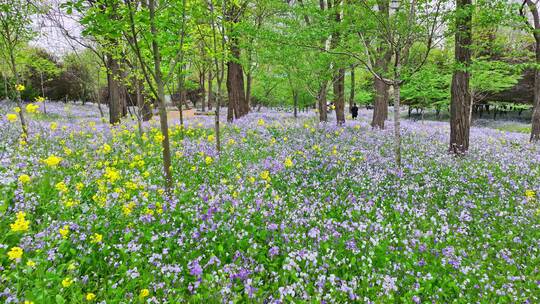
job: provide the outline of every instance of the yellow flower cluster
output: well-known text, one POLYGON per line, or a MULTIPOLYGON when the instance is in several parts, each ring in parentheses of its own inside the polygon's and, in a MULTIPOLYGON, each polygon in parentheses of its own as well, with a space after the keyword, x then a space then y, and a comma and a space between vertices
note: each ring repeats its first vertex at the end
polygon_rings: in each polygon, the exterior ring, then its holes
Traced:
POLYGON ((47 166, 52 167, 56 167, 62 160, 62 158, 54 155, 51 155, 47 158, 42 160, 47 166))
POLYGON ((25 86, 22 84, 17 84, 15 87, 16 91, 21 92, 25 90, 25 86))
POLYGON ((6 119, 10 122, 14 122, 17 121, 17 115, 12 113, 10 113, 6 115, 6 119))
POLYGON ((39 106, 35 104, 34 104, 31 103, 26 106, 26 111, 29 113, 37 113, 39 108, 39 106))
POLYGON ((66 184, 62 181, 60 182, 59 182, 55 185, 55 189, 62 193, 64 193, 68 192, 68 188, 66 184))
POLYGON ((259 125, 257 126, 264 126, 265 125, 265 121, 261 118, 262 119, 259 119, 257 124, 259 125))
POLYGON ((97 296, 93 293, 87 293, 86 298, 87 301, 93 301, 96 297, 97 296))
POLYGON ((288 168, 292 167, 293 165, 293 163, 290 157, 287 157, 284 162, 285 167, 288 168))
POLYGON ((19 176, 18 180, 23 184, 30 182, 31 178, 30 176, 26 174, 23 174, 19 176))
POLYGON ((69 235, 70 230, 68 225, 64 225, 63 227, 58 230, 63 239, 67 239, 68 233, 69 235))
POLYGON ((64 288, 66 288, 72 285, 73 281, 73 279, 69 278, 65 278, 61 283, 64 288))
POLYGON ((11 225, 10 223, 11 231, 16 232, 24 232, 28 230, 29 228, 30 221, 29 221, 25 219, 26 213, 22 211, 19 211, 16 216, 16 221, 12 224, 11 225))
POLYGON ((209 156, 206 156, 205 161, 206 164, 209 165, 213 163, 213 158, 209 156))
POLYGON ((19 247, 12 247, 8 253, 8 258, 11 260, 20 260, 22 257, 23 253, 23 249, 19 247))
POLYGON ((114 168, 108 167, 106 169, 105 167, 105 172, 104 176, 109 180, 109 182, 113 183, 120 179, 120 172, 114 168))
POLYGON ((39 96, 35 98, 35 101, 39 103, 40 102, 44 102, 45 100, 45 98, 41 96, 39 96))
POLYGON ((134 202, 129 202, 131 203, 124 204, 122 208, 122 211, 125 216, 130 215, 135 207, 136 206, 134 202))
POLYGON ((100 234, 96 233, 94 233, 90 238, 91 243, 101 243, 103 238, 104 237, 100 234))
POLYGON ((150 292, 148 289, 142 289, 140 292, 139 297, 140 299, 144 299, 145 297, 149 296, 150 292))
POLYGON ((260 175, 261 179, 266 180, 264 181, 269 181, 270 179, 270 174, 268 170, 265 170, 261 172, 260 175))
POLYGON ((532 201, 534 201, 536 197, 536 192, 532 190, 527 190, 525 191, 525 195, 527 199, 527 200, 532 201))

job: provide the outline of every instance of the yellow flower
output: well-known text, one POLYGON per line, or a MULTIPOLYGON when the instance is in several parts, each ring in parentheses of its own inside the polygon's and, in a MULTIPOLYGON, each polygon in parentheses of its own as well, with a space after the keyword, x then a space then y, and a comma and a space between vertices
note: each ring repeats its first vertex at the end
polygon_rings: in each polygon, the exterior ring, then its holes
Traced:
POLYGON ((106 143, 104 145, 103 143, 102 150, 101 148, 102 153, 106 154, 110 152, 111 152, 112 149, 111 146, 106 143))
POLYGON ((41 102, 45 101, 45 98, 41 96, 39 96, 35 98, 36 103, 37 102, 41 102))
POLYGON ((262 119, 259 119, 257 124, 259 125, 257 126, 264 126, 265 125, 265 121, 261 118, 262 119))
POLYGON ((284 163, 285 167, 289 168, 293 166, 293 162, 292 162, 291 158, 288 157, 286 158, 284 163))
POLYGON ((68 156, 72 154, 72 150, 66 147, 64 147, 64 149, 63 149, 65 154, 68 156))
POLYGON ((229 145, 232 145, 236 143, 237 142, 233 139, 229 139, 228 142, 229 145))
POLYGON ((21 112, 21 108, 17 106, 17 108, 16 106, 13 110, 17 113, 20 113, 21 112))
POLYGON ((26 264, 26 265, 30 267, 33 267, 37 264, 32 260, 28 260, 26 264))
POLYGON ((213 160, 213 158, 209 156, 206 156, 205 161, 206 164, 208 165, 212 164, 213 160))
POLYGON ((50 155, 49 157, 43 160, 43 161, 47 166, 52 167, 56 167, 62 160, 62 158, 54 155, 50 155))
POLYGON ((25 174, 23 174, 19 176, 18 180, 23 184, 30 182, 31 179, 29 175, 25 174))
POLYGON ((93 293, 87 293, 86 298, 87 301, 91 301, 95 299, 96 297, 97 296, 93 293))
POLYGON ((105 170, 105 172, 104 176, 112 183, 113 183, 119 179, 120 179, 120 172, 114 168, 110 168, 108 166, 105 170))
POLYGON ((127 215, 131 214, 135 206, 135 203, 133 202, 129 202, 131 203, 125 204, 123 205, 122 210, 123 214, 127 216, 127 215))
POLYGON ((207 140, 210 142, 214 141, 215 137, 212 133, 211 136, 210 134, 207 138, 207 140))
POLYGON ((10 224, 11 230, 14 232, 23 232, 28 230, 29 228, 30 221, 29 221, 25 219, 26 213, 21 211, 19 211, 16 216, 16 221, 12 224, 10 224))
POLYGON ((51 130, 54 131, 57 129, 58 125, 56 122, 52 122, 49 127, 50 127, 51 130))
POLYGON ((23 253, 23 249, 19 247, 12 247, 8 253, 8 258, 11 260, 20 260, 22 257, 23 253))
POLYGON ((17 84, 15 87, 16 91, 17 91, 21 92, 25 90, 25 86, 22 84, 17 84))
POLYGON ((73 281, 71 278, 65 278, 61 283, 64 288, 66 288, 72 285, 73 281))
POLYGON ((63 227, 58 230, 61 235, 63 239, 67 239, 68 233, 69 235, 70 230, 68 225, 64 225, 63 227))
POLYGON ((528 200, 533 201, 535 199, 536 195, 535 191, 531 190, 527 190, 525 191, 525 195, 527 199, 528 200))
POLYGON ((148 289, 143 289, 140 291, 139 298, 143 299, 148 296, 149 296, 150 292, 148 289))
POLYGON ((9 122, 13 122, 17 121, 17 115, 12 113, 10 113, 6 115, 6 117, 9 122))
POLYGON ((69 265, 68 268, 69 271, 73 271, 78 267, 73 263, 69 265))
POLYGON ((26 105, 26 111, 29 113, 37 113, 39 108, 39 106, 35 104, 31 104, 33 103, 26 105))
POLYGON ((161 143, 165 138, 163 134, 161 133, 157 133, 154 137, 154 141, 157 143, 161 143))
POLYGON ((26 300, 25 299, 24 304, 34 304, 34 302, 32 301, 26 300))
POLYGON ((58 182, 55 186, 56 190, 57 190, 62 193, 64 193, 68 192, 68 188, 64 182, 62 181, 60 182, 58 182))
POLYGON ((101 243, 103 238, 104 237, 100 234, 96 233, 89 238, 91 239, 91 243, 101 243))
POLYGON ((261 172, 260 175, 260 176, 262 179, 267 181, 270 180, 270 175, 268 170, 265 170, 261 172))

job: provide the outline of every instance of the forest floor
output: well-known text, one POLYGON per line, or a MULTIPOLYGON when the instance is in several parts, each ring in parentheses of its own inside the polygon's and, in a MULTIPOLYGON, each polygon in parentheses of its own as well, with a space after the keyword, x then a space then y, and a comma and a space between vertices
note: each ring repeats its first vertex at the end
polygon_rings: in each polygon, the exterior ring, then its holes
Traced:
POLYGON ((540 303, 540 146, 528 143, 528 134, 473 126, 469 155, 454 157, 447 153, 449 127, 447 122, 404 120, 402 124, 403 144, 403 169, 397 170, 394 162, 392 122, 388 121, 386 130, 372 130, 369 125, 371 112, 363 110, 358 121, 348 120, 344 127, 317 123, 316 113, 301 113, 297 120, 290 113, 267 111, 253 113, 230 124, 222 123, 222 154, 216 153, 213 116, 187 117, 185 129, 172 119, 170 129, 174 186, 169 196, 163 187, 161 135, 157 118, 144 124, 145 136, 139 137, 134 120, 112 127, 101 120, 96 107, 50 104, 48 115, 28 114, 30 137, 21 142, 19 121, 9 122, 5 114, 12 109, 0 108, 0 303, 86 303, 88 294, 94 294, 96 303, 202 303, 238 302, 255 303, 348 303, 352 302, 375 303, 540 303))

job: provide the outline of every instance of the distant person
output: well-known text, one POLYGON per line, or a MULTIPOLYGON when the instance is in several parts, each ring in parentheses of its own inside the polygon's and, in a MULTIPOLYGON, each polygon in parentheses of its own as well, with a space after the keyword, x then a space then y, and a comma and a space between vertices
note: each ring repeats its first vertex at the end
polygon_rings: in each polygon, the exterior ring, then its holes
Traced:
POLYGON ((352 115, 352 119, 354 120, 358 117, 358 113, 359 109, 357 105, 355 104, 357 103, 354 103, 350 110, 352 115))

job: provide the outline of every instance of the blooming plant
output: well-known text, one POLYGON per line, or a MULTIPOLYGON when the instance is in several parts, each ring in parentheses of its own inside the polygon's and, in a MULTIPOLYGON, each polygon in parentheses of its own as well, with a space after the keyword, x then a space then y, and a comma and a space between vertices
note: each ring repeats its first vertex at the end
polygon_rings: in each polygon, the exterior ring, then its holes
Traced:
MULTIPOLYGON (((393 161, 392 138, 390 131, 371 129, 367 112, 361 112, 359 119, 337 128, 334 124, 316 124, 316 113, 300 113, 296 120, 288 114, 270 111, 251 114, 234 123, 224 125, 220 133, 221 150, 218 155, 213 117, 199 116, 187 118, 185 127, 170 125, 174 187, 166 192, 162 170, 162 136, 156 120, 144 123, 145 135, 139 135, 136 123, 127 121, 113 127, 102 122, 96 106, 71 106, 69 120, 65 105, 51 103, 47 110, 61 117, 54 122, 36 119, 26 145, 18 146, 19 131, 11 123, 0 124, 0 215, 0 303, 405 303, 540 303, 540 263, 539 146, 527 144, 527 135, 484 128, 472 128, 470 154, 460 159, 446 154, 448 133, 447 123, 403 121, 403 170, 397 171, 393 161)), ((0 106, 1 117, 10 109, 0 106)))

